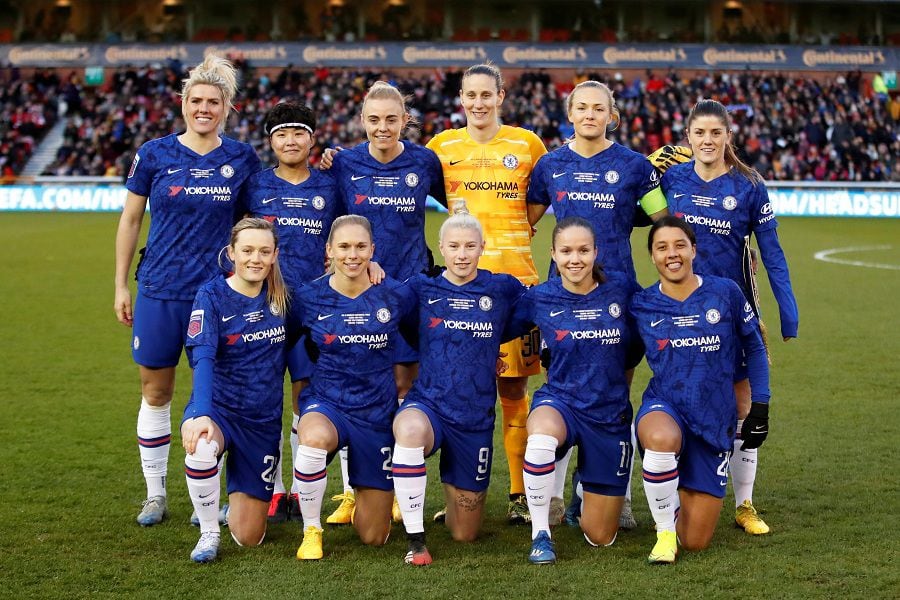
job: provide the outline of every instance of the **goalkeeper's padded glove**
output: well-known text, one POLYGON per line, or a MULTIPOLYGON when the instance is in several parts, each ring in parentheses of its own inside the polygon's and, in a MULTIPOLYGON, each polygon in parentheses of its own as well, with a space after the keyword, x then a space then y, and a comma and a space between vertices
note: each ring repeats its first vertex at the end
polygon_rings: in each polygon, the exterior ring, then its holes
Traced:
POLYGON ((752 450, 760 447, 767 438, 769 427, 769 420, 768 415, 769 407, 768 403, 756 402, 752 402, 750 412, 743 421, 741 429, 741 438, 743 442, 740 450, 752 450))
POLYGON ((671 144, 667 144, 656 150, 647 157, 661 175, 669 168, 674 165, 689 162, 694 157, 691 149, 687 147, 671 144))

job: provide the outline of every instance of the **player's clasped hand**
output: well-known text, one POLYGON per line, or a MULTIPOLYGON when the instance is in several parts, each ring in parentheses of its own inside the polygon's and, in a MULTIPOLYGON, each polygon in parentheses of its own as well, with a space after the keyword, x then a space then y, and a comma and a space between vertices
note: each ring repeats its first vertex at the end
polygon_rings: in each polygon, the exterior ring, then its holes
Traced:
POLYGON ((182 441, 183 447, 188 454, 194 454, 198 441, 205 436, 207 440, 213 440, 213 436, 215 431, 215 423, 207 416, 196 417, 198 418, 187 419, 182 426, 182 441))
POLYGON ((749 413, 743 422, 741 429, 741 438, 743 442, 741 450, 752 450, 760 447, 767 438, 769 427, 768 411, 769 407, 768 403, 757 402, 753 402, 749 413))

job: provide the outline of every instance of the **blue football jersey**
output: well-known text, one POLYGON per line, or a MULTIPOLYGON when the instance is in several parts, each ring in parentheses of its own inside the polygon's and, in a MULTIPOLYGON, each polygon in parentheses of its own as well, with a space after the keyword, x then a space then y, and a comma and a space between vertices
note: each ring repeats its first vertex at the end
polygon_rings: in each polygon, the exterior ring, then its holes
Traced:
POLYGON ((256 298, 250 298, 233 290, 223 275, 208 282, 200 288, 194 302, 188 328, 186 347, 193 349, 195 356, 201 353, 215 356, 212 400, 216 411, 235 419, 257 422, 280 422, 283 409, 283 384, 286 361, 287 336, 286 317, 266 301, 266 286, 256 298))
POLYGON ((332 169, 337 181, 339 193, 345 204, 347 214, 360 214, 372 223, 375 247, 374 260, 393 278, 403 281, 429 267, 428 249, 425 238, 425 205, 427 196, 431 195, 446 205, 441 163, 433 151, 403 140, 404 151, 389 164, 382 164, 369 154, 367 142, 336 154, 332 169))
POLYGON ((607 273, 613 271, 623 273, 636 280, 630 238, 635 211, 640 209, 639 200, 659 186, 659 175, 646 157, 614 142, 609 148, 589 158, 582 157, 567 144, 543 156, 538 162, 531 177, 527 195, 527 203, 552 206, 557 221, 570 216, 582 217, 591 223, 595 231, 600 261, 607 273))
POLYGON ((319 400, 324 400, 347 412, 349 418, 383 427, 389 423, 397 407, 397 392, 393 373, 394 353, 401 322, 415 314, 415 299, 409 287, 388 277, 381 284, 372 286, 356 298, 349 298, 331 288, 329 284, 330 276, 324 276, 304 286, 295 292, 292 305, 301 324, 318 350, 318 355, 309 386, 303 390, 300 406, 306 406, 319 400))
POLYGON ((670 213, 683 219, 693 227, 697 240, 697 255, 693 263, 695 272, 724 277, 736 282, 750 298, 750 290, 744 289, 742 261, 744 237, 754 232, 775 229, 777 224, 765 185, 761 181, 755 185, 738 172, 726 173, 709 182, 705 182, 695 173, 693 161, 670 167, 662 178, 662 188, 668 202, 670 213))
POLYGON ((419 375, 406 397, 407 401, 418 401, 430 407, 446 421, 465 431, 480 431, 493 428, 496 399, 496 363, 501 342, 510 338, 505 332, 515 303, 525 291, 525 287, 513 276, 479 269, 475 279, 461 286, 455 285, 441 275, 430 277, 420 274, 406 281, 418 299, 419 313, 418 337, 419 349, 419 375))
POLYGON ((731 449, 737 418, 734 385, 735 359, 745 337, 758 336, 758 323, 752 308, 736 284, 728 279, 712 276, 700 276, 702 283, 685 301, 679 301, 662 294, 657 282, 635 295, 632 304, 632 311, 645 347, 646 356, 653 375, 644 394, 643 402, 651 402, 655 399, 665 400, 676 408, 690 430, 718 449, 731 449))
POLYGON ((223 136, 219 148, 201 156, 179 142, 175 133, 143 144, 136 154, 126 182, 129 191, 149 199, 151 221, 147 242, 137 269, 137 280, 141 292, 147 296, 162 299, 193 300, 199 287, 221 271, 218 266, 219 252, 229 243, 230 231, 237 218, 247 212, 243 195, 247 179, 261 167, 252 146, 223 136))
POLYGON ((632 413, 625 371, 639 361, 640 351, 629 309, 632 296, 636 290, 635 284, 626 275, 609 276, 607 281, 585 295, 572 293, 564 288, 560 278, 554 278, 528 290, 516 312, 540 328, 542 339, 549 349, 551 360, 546 382, 534 395, 534 403, 543 398, 553 398, 565 401, 579 416, 593 423, 615 425, 631 422, 632 413))
POLYGON ((266 169, 252 176, 248 185, 248 211, 252 216, 264 218, 275 225, 279 238, 279 265, 286 282, 292 290, 322 275, 325 269, 325 243, 333 221, 344 212, 343 204, 338 197, 335 181, 330 173, 311 168, 308 180, 295 185, 277 176, 273 169, 266 169))

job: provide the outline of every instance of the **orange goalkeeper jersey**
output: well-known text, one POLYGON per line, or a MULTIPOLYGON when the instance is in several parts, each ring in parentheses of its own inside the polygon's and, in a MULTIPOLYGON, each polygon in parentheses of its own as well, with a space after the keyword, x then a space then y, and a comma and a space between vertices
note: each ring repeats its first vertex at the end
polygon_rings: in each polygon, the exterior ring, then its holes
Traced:
POLYGON ((503 125, 492 141, 482 144, 473 140, 465 128, 443 131, 430 140, 426 146, 437 154, 442 164, 447 200, 451 211, 459 201, 465 201, 468 211, 479 220, 484 229, 486 245, 478 266, 493 272, 511 274, 527 285, 537 284, 539 279, 531 254, 531 228, 527 220, 526 205, 526 193, 530 175, 538 159, 547 152, 539 136, 525 129, 503 125))

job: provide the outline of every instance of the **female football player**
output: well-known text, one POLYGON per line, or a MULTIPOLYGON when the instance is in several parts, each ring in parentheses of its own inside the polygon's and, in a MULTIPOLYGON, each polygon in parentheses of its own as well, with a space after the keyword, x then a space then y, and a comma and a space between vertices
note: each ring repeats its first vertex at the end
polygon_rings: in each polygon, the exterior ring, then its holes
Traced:
POLYGON ((182 83, 182 110, 186 131, 145 143, 136 154, 126 182, 128 193, 117 230, 114 309, 119 322, 133 328, 132 355, 139 367, 142 399, 137 421, 137 435, 147 495, 136 521, 145 527, 159 523, 167 516, 166 480, 171 431, 170 406, 174 391, 175 371, 185 340, 192 303, 199 287, 218 273, 218 252, 228 244, 230 227, 244 210, 239 206, 247 178, 259 168, 259 161, 252 147, 221 135, 236 92, 235 70, 229 62, 210 54, 182 83), (128 277, 148 202, 152 213, 150 231, 136 271, 138 294, 133 308, 128 277))
MULTIPOLYGON (((787 341, 798 335, 798 308, 792 289, 787 263, 777 235, 777 223, 762 177, 737 157, 732 144, 732 123, 725 107, 716 100, 702 100, 695 105, 688 116, 686 132, 695 160, 670 168, 662 180, 662 187, 672 211, 693 226, 698 240, 698 252, 695 268, 701 274, 728 278, 736 282, 750 301, 759 318, 759 305, 750 242, 751 235, 755 236, 779 308, 782 338, 787 341)), ((758 463, 757 449, 745 446, 742 423, 751 408, 751 390, 746 369, 739 355, 735 384, 738 406, 738 425, 731 464, 736 510, 736 524, 752 535, 769 533, 769 527, 758 515, 753 505, 752 496, 758 463)))
POLYGON ((528 435, 524 466, 524 477, 532 523, 532 548, 528 559, 534 564, 555 563, 556 555, 550 532, 549 503, 555 480, 555 460, 574 446, 579 446, 577 470, 584 490, 580 524, 586 539, 593 546, 610 546, 615 540, 629 478, 632 452, 631 437, 632 408, 629 399, 628 373, 642 358, 641 346, 628 311, 631 297, 638 287, 630 277, 617 273, 606 276, 597 261, 598 249, 592 225, 582 217, 568 217, 559 221, 553 231, 551 254, 560 275, 529 290, 516 312, 518 316, 538 325, 551 357, 546 384, 536 392, 527 424, 528 435))
MULTIPOLYGON (((463 75, 459 98, 466 115, 466 128, 442 131, 428 142, 427 147, 435 151, 443 167, 446 194, 450 209, 464 203, 467 209, 483 226, 486 246, 478 267, 497 273, 509 273, 526 285, 536 285, 539 280, 531 254, 530 240, 535 219, 530 221, 525 201, 527 189, 534 165, 546 152, 543 142, 532 131, 500 124, 500 110, 506 94, 500 70, 490 64, 479 64, 468 68, 463 75)), ((509 467, 510 487, 508 518, 510 523, 530 523, 521 475, 527 434, 525 429, 528 412, 527 384, 529 376, 540 373, 540 338, 536 329, 500 348, 510 368, 496 381, 502 409, 504 443, 509 467)), ((560 519, 565 506, 560 499, 554 502, 560 519)))
MULTIPOLYGON (((372 223, 375 247, 380 250, 372 257, 391 278, 401 281, 429 269, 433 261, 425 239, 425 205, 428 194, 446 205, 441 165, 432 151, 400 138, 411 120, 404 97, 397 88, 383 81, 377 81, 370 87, 363 101, 361 117, 368 138, 367 142, 334 155, 331 167, 346 213, 362 215, 372 223)), ((418 354, 402 340, 398 339, 394 370, 399 401, 404 398, 418 372, 418 354)), ((326 522, 332 524, 349 523, 354 498, 346 480, 346 469, 342 469, 345 486, 344 494, 334 497, 342 502, 326 522)))
POLYGON ((425 457, 441 450, 440 469, 447 509, 446 521, 452 537, 458 541, 473 541, 478 535, 482 522, 493 454, 494 409, 496 402, 496 362, 501 342, 511 338, 503 333, 515 302, 526 290, 512 275, 494 273, 476 268, 485 244, 480 223, 466 212, 448 218, 441 226, 438 244, 447 269, 438 275, 417 275, 407 282, 418 298, 420 374, 394 419, 393 481, 408 539, 407 564, 428 565, 432 559, 425 545, 424 520, 424 497, 426 485, 425 457))
POLYGON ((646 348, 647 361, 653 373, 635 421, 642 457, 644 489, 657 530, 657 541, 647 560, 652 563, 674 563, 680 543, 685 550, 701 550, 709 545, 719 516, 728 480, 728 464, 735 434, 736 402, 733 383, 738 355, 743 348, 752 391, 752 407, 744 423, 744 446, 756 449, 768 434, 768 364, 755 313, 738 286, 730 279, 694 273, 692 265, 698 249, 692 227, 677 217, 667 216, 655 222, 649 231, 648 248, 661 280, 634 296, 631 309, 646 348))
POLYGON ((216 560, 220 542, 218 515, 220 490, 219 456, 227 451, 228 524, 233 538, 240 546, 257 546, 266 534, 267 512, 277 471, 281 430, 283 380, 286 358, 288 292, 278 266, 279 243, 274 227, 264 219, 244 218, 233 227, 227 254, 234 266, 234 275, 216 277, 201 287, 193 304, 187 329, 187 346, 191 351, 191 363, 194 370, 192 396, 185 409, 181 431, 188 491, 200 524, 201 536, 190 556, 196 563, 216 560))
POLYGON ((359 215, 345 215, 334 220, 325 246, 332 272, 300 288, 294 295, 298 317, 318 354, 310 385, 300 394, 301 416, 297 427, 299 442, 294 468, 304 527, 303 541, 297 552, 297 558, 303 560, 319 559, 323 556, 320 514, 326 483, 326 463, 341 447, 348 447, 348 476, 355 493, 353 524, 364 544, 384 545, 390 530, 393 489, 391 478, 392 420, 398 404, 393 369, 396 343, 402 320, 406 318, 415 327, 415 301, 408 287, 390 278, 376 286, 370 282, 367 269, 376 249, 369 220, 359 215))

